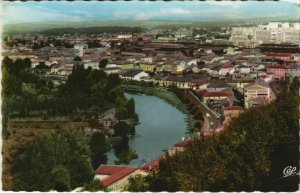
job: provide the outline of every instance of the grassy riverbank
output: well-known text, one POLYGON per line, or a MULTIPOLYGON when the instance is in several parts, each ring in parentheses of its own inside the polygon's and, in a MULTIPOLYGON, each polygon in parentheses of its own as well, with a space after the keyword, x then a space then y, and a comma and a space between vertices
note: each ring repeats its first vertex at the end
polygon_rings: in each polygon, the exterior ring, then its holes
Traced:
POLYGON ((188 113, 188 111, 185 106, 180 100, 173 92, 168 90, 168 89, 160 87, 154 87, 144 86, 129 84, 122 84, 122 88, 127 92, 139 93, 144 94, 156 96, 164 100, 177 108, 181 111, 185 113, 188 113))
POLYGON ((187 117, 188 127, 191 128, 194 126, 194 119, 192 115, 191 115, 186 107, 182 101, 177 97, 175 93, 165 88, 154 86, 152 87, 148 86, 144 86, 133 84, 122 84, 122 89, 123 87, 125 91, 129 93, 136 93, 145 94, 149 95, 156 96, 164 100, 168 103, 174 106, 179 110, 187 115, 187 117))

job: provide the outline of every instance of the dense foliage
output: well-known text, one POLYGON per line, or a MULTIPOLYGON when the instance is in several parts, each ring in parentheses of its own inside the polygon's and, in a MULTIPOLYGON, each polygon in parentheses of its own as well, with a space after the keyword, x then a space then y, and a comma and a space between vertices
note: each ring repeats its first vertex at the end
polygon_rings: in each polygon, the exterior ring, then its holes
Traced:
POLYGON ((36 139, 32 146, 28 147, 24 153, 20 157, 15 166, 16 178, 17 190, 34 191, 48 191, 53 189, 59 191, 68 191, 89 182, 93 179, 94 173, 91 164, 89 147, 83 136, 75 133, 67 133, 65 134, 53 135, 38 137, 36 139))
MULTIPOLYGON (((101 164, 106 163, 107 159, 105 154, 114 144, 108 141, 103 133, 103 126, 98 119, 104 112, 115 107, 118 112, 117 118, 126 120, 126 127, 129 128, 123 136, 127 139, 127 134, 132 133, 133 129, 129 127, 131 120, 137 120, 137 115, 134 110, 135 106, 133 99, 127 100, 122 89, 120 87, 121 80, 117 74, 108 75, 101 70, 84 69, 83 65, 75 65, 72 71, 66 82, 60 85, 56 85, 49 79, 45 76, 31 72, 31 61, 28 59, 18 59, 14 61, 5 56, 2 62, 2 94, 3 136, 5 147, 5 187, 8 190, 38 190, 43 191, 54 189, 59 191, 70 190, 76 187, 89 183, 90 179, 93 174, 90 158, 92 158, 94 169, 101 164), (43 133, 47 135, 62 129, 55 125, 49 130, 42 127, 43 122, 36 124, 24 123, 24 133, 28 129, 25 142, 22 133, 20 134, 14 130, 8 133, 8 124, 3 124, 18 118, 24 118, 27 122, 31 117, 34 121, 41 119, 58 119, 78 121, 83 119, 89 123, 89 128, 97 130, 87 142, 79 136, 70 134, 42 137, 37 139, 32 147, 32 142, 35 137, 43 133)), ((128 140, 121 141, 118 145, 120 152, 128 150, 128 140)), ((42 63, 37 66, 37 68, 45 68, 46 65, 42 63)), ((116 138, 121 137, 116 134, 116 138)))
POLYGON ((131 192, 145 192, 149 190, 149 184, 148 180, 149 176, 143 176, 139 174, 133 177, 131 177, 128 179, 129 183, 127 190, 131 192))
POLYGON ((126 104, 126 99, 120 86, 121 82, 119 76, 114 74, 108 75, 104 72, 100 70, 85 69, 82 65, 75 65, 71 74, 66 83, 54 88, 52 81, 45 78, 45 77, 32 73, 29 69, 31 62, 29 59, 18 59, 14 61, 7 57, 5 57, 2 62, 2 71, 3 77, 2 81, 3 113, 4 117, 9 119, 16 118, 20 118, 37 117, 46 119, 65 116, 66 117, 90 117, 96 115, 98 115, 114 106, 117 98, 118 98, 121 104, 126 104))
POLYGON ((101 180, 97 179, 95 179, 93 180, 88 183, 84 185, 84 189, 83 190, 85 191, 92 192, 105 191, 105 189, 102 185, 101 180))
POLYGON ((200 139, 195 139, 194 143, 184 152, 171 157, 167 156, 166 160, 161 162, 158 171, 151 180, 150 190, 155 191, 260 191, 296 191, 298 188, 299 176, 295 175, 287 177, 283 177, 283 171, 285 167, 290 166, 297 167, 297 174, 299 171, 299 122, 299 81, 296 77, 293 81, 277 99, 276 101, 261 107, 249 109, 237 118, 234 118, 224 132, 210 136, 201 137, 200 139))

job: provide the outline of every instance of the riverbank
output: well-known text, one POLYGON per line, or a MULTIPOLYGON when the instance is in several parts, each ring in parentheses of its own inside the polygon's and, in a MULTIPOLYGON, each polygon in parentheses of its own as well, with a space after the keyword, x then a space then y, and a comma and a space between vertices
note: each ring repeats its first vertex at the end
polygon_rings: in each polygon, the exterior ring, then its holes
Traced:
MULTIPOLYGON (((193 115, 191 114, 183 102, 179 99, 175 93, 171 91, 166 88, 154 86, 150 86, 131 84, 127 84, 125 83, 120 86, 127 92, 136 94, 136 93, 140 94, 144 94, 158 97, 162 99, 168 103, 174 106, 179 110, 185 114, 187 115, 187 117, 186 121, 188 125, 189 130, 193 129, 195 122, 193 115)), ((186 132, 189 133, 191 132, 186 132)))
POLYGON ((176 95, 176 94, 166 88, 158 87, 153 86, 153 87, 148 86, 144 86, 132 84, 122 84, 121 86, 126 92, 131 93, 145 94, 148 95, 156 96, 164 100, 170 104, 174 106, 181 111, 186 114, 189 113, 186 107, 185 106, 176 95))
MULTIPOLYGON (((136 113, 139 115, 140 124, 136 125, 135 130, 135 135, 129 136, 129 148, 134 150, 138 153, 138 158, 131 161, 128 165, 140 167, 148 163, 152 160, 163 155, 165 151, 169 149, 175 144, 182 140, 183 137, 190 137, 185 133, 189 131, 187 120, 187 114, 184 113, 163 99, 153 95, 126 92, 125 97, 128 99, 133 98, 135 102, 136 113)), ((108 160, 107 164, 115 164, 115 160, 117 160, 113 149, 106 153, 108 160)))

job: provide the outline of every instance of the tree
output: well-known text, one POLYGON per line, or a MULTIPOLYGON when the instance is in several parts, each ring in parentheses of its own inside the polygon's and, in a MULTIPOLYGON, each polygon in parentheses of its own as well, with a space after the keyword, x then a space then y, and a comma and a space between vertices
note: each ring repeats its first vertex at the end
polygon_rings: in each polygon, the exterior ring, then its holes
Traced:
POLYGON ((51 174, 53 182, 53 189, 56 190, 60 192, 65 191, 69 191, 70 189, 70 175, 67 169, 62 165, 58 165, 52 169, 51 174))
POLYGON ((74 61, 82 61, 81 57, 77 56, 75 58, 74 56, 74 61))
POLYGON ((39 64, 35 66, 35 69, 49 69, 51 68, 44 63, 46 62, 39 62, 39 64))
POLYGON ((129 180, 129 185, 127 190, 130 192, 144 192, 149 191, 149 182, 148 182, 146 177, 139 174, 133 177, 131 177, 127 180, 129 180))
POLYGON ((107 144, 105 135, 99 132, 95 132, 92 136, 90 140, 90 147, 92 155, 97 155, 102 154, 106 152, 108 148, 108 144, 107 144))
POLYGON ((30 68, 31 67, 31 63, 32 63, 30 59, 29 58, 25 58, 23 62, 24 62, 24 67, 26 68, 30 68))
POLYGON ((105 68, 109 61, 107 60, 109 59, 102 59, 99 63, 99 68, 101 69, 105 68))
POLYGON ((296 79, 288 88, 278 96, 276 100, 264 106, 250 109, 233 119, 224 131, 210 136, 206 136, 195 139, 189 147, 183 153, 178 153, 171 157, 167 155, 165 160, 160 162, 159 170, 154 174, 150 184, 150 191, 252 191, 256 190, 267 191, 296 191, 298 188, 299 176, 291 176, 284 178, 282 172, 286 166, 290 166, 297 165, 299 161, 299 100, 300 102, 299 92, 294 90, 300 90, 296 79))
POLYGON ((11 59, 7 56, 5 56, 2 61, 2 69, 4 69, 4 68, 8 70, 9 72, 12 67, 13 65, 13 60, 11 59))
POLYGON ((30 146, 22 153, 14 167, 14 171, 16 171, 16 178, 17 190, 36 191, 48 191, 54 188, 55 189, 60 191, 64 190, 66 191, 83 185, 93 179, 94 173, 89 156, 89 147, 85 140, 85 138, 76 133, 66 133, 64 134, 54 135, 39 137, 37 137, 32 146, 30 146))
POLYGON ((130 128, 129 124, 128 124, 124 121, 120 121, 115 125, 114 130, 115 128, 115 135, 119 137, 122 137, 123 138, 127 136, 130 130, 130 128))
POLYGON ((118 160, 115 161, 115 164, 120 165, 120 164, 124 164, 128 165, 133 159, 137 159, 138 157, 138 155, 136 151, 131 149, 126 150, 123 151, 119 154, 117 154, 118 160))
POLYGON ((92 167, 90 158, 87 156, 82 156, 72 161, 72 163, 70 167, 71 181, 71 188, 75 188, 81 186, 86 183, 93 179, 94 175, 94 171, 92 167))
POLYGON ((128 100, 127 105, 128 117, 133 118, 135 115, 135 103, 133 98, 132 98, 128 100))
POLYGON ((92 192, 105 191, 105 189, 102 184, 101 180, 97 179, 95 179, 91 181, 84 185, 84 191, 92 192))

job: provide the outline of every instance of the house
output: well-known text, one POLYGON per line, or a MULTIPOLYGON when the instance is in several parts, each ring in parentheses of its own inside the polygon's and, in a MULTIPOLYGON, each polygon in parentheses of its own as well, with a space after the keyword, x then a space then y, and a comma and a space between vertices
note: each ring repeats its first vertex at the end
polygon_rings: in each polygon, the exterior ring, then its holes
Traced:
POLYGON ((132 35, 130 34, 121 34, 116 37, 119 39, 128 39, 132 38, 132 35))
POLYGON ((120 67, 107 67, 102 70, 107 74, 116 74, 120 73, 121 69, 120 67))
POLYGON ((283 60, 287 60, 291 59, 292 54, 290 53, 276 53, 269 52, 265 53, 265 57, 266 56, 270 58, 277 58, 283 60))
POLYGON ((96 170, 94 179, 99 179, 104 187, 105 188, 109 191, 124 191, 127 186, 129 182, 128 181, 129 178, 139 174, 144 175, 148 174, 147 173, 138 168, 129 166, 113 165, 100 165, 96 170))
POLYGON ((242 107, 238 106, 227 106, 229 107, 225 107, 223 110, 223 114, 225 118, 224 122, 222 123, 225 124, 229 122, 229 121, 232 117, 236 117, 238 114, 244 111, 242 107))
POLYGON ((268 73, 272 73, 274 74, 274 78, 279 79, 283 78, 288 71, 288 68, 284 66, 271 65, 271 66, 266 67, 266 69, 268 73))
POLYGON ((293 77, 300 77, 300 66, 296 64, 292 64, 294 65, 290 65, 288 70, 288 74, 289 74, 293 77))
POLYGON ((149 172, 153 170, 158 168, 161 161, 165 159, 164 157, 160 157, 156 159, 145 165, 141 167, 141 171, 142 170, 146 172, 149 172))
POLYGON ((99 121, 104 127, 104 129, 108 129, 115 125, 117 122, 116 114, 116 110, 117 109, 113 108, 109 110, 104 113, 103 114, 100 118, 99 116, 99 121))
POLYGON ((253 107, 266 103, 270 101, 274 98, 273 94, 269 86, 264 82, 260 80, 257 81, 257 82, 247 85, 244 88, 244 104, 245 108, 249 108, 253 107))
POLYGON ((259 76, 259 79, 264 81, 265 82, 269 82, 273 79, 273 75, 271 74, 267 74, 259 76))
POLYGON ((128 70, 120 74, 120 77, 127 80, 132 80, 141 81, 141 78, 144 77, 149 77, 149 74, 141 70, 128 70))
POLYGON ((58 74, 58 71, 60 67, 60 65, 56 63, 55 63, 51 65, 50 69, 50 73, 53 74, 58 74))
POLYGON ((220 68, 218 72, 219 76, 226 76, 228 74, 232 74, 235 70, 236 66, 232 65, 224 65, 224 66, 220 68))
POLYGON ((207 92, 219 92, 224 90, 228 88, 230 88, 230 86, 224 81, 211 81, 207 87, 207 92))
POLYGON ((84 68, 87 69, 90 67, 93 69, 99 69, 99 62, 94 61, 90 61, 85 63, 84 64, 84 68))
POLYGON ((250 67, 242 65, 239 65, 237 68, 240 74, 247 74, 251 72, 251 71, 250 67))
POLYGON ((168 149, 168 154, 171 156, 176 154, 176 152, 182 152, 186 150, 186 148, 192 144, 192 140, 190 139, 186 140, 184 140, 176 144, 169 150, 168 149))
POLYGON ((206 91, 202 93, 203 101, 205 104, 207 101, 208 100, 228 100, 229 102, 229 94, 225 92, 208 92, 206 91))

